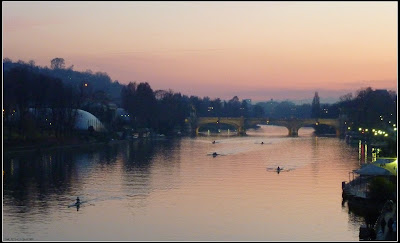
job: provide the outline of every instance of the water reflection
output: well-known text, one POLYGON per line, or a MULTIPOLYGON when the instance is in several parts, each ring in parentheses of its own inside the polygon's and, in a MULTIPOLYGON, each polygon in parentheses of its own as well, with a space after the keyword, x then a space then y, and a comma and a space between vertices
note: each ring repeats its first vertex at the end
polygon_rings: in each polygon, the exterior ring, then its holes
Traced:
POLYGON ((61 149, 38 153, 4 154, 4 211, 6 236, 11 237, 15 234, 34 235, 36 240, 108 240, 113 235, 112 240, 331 240, 358 240, 358 226, 365 216, 352 213, 347 215, 351 207, 341 200, 341 182, 347 179, 348 172, 358 166, 357 153, 343 141, 333 138, 312 137, 313 130, 302 130, 297 138, 287 138, 287 128, 273 129, 266 127, 256 131, 249 131, 250 135, 246 137, 227 136, 156 140, 140 140, 80 149, 61 149), (78 195, 83 204, 73 208, 68 206, 74 203, 78 195), (217 151, 225 156, 206 156, 212 151, 217 151), (283 166, 283 173, 267 170, 283 166))

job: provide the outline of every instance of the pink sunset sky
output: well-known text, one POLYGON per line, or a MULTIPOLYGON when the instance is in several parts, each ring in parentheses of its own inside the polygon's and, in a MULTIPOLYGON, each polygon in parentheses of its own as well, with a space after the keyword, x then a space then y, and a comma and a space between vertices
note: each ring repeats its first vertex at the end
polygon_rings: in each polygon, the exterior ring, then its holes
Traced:
POLYGON ((241 99, 250 98, 255 100, 312 98, 316 90, 320 97, 336 97, 365 88, 397 90, 398 14, 398 1, 354 2, 235 2, 58 2, 6 2, 2 1, 3 37, 3 58, 9 58, 13 61, 22 60, 26 62, 33 60, 40 66, 50 66, 50 60, 56 57, 64 57, 67 67, 73 65, 76 72, 90 69, 94 72, 107 72, 111 79, 126 84, 130 81, 148 82, 153 90, 168 89, 188 95, 207 96, 214 98, 229 99, 236 95, 241 99))

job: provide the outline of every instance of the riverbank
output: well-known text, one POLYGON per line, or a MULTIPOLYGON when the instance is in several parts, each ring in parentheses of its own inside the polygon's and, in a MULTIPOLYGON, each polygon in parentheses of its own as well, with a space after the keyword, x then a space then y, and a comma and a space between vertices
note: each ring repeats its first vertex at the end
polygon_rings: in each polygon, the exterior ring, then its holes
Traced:
POLYGON ((93 139, 83 140, 75 139, 51 140, 42 141, 38 141, 34 143, 30 142, 23 142, 19 144, 3 144, 3 153, 7 154, 24 152, 45 151, 56 149, 65 148, 70 148, 87 147, 101 145, 109 144, 113 144, 126 142, 129 140, 115 140, 113 139, 105 141, 100 141, 93 139))
POLYGON ((374 228, 376 233, 376 239, 374 240, 385 241, 397 241, 397 202, 389 201, 383 206, 383 207, 380 215, 377 220, 374 228))

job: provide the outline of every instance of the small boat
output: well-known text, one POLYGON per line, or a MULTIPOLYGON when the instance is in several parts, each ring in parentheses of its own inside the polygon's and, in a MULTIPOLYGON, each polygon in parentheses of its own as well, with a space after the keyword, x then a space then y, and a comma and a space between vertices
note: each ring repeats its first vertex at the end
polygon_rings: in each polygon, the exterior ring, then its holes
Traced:
POLYGON ((73 207, 81 207, 79 206, 83 203, 81 202, 75 202, 75 203, 68 206, 68 208, 73 207))
POLYGON ((68 206, 69 207, 79 207, 83 202, 80 201, 79 197, 77 197, 77 199, 75 203, 68 206))

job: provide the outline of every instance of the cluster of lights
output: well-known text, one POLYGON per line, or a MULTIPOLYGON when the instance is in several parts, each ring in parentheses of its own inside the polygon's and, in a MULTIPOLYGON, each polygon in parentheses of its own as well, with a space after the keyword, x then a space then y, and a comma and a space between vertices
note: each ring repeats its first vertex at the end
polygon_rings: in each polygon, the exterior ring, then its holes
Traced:
POLYGON ((382 135, 386 137, 389 136, 387 135, 389 134, 384 131, 380 130, 372 129, 372 133, 373 132, 375 136, 380 135, 382 135))

